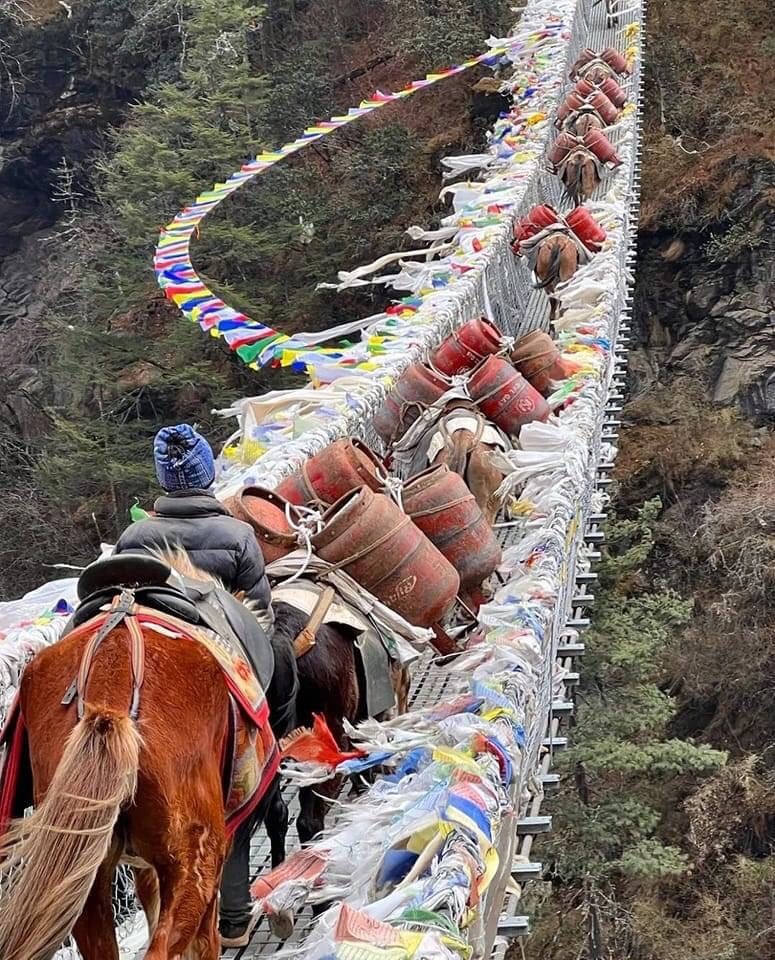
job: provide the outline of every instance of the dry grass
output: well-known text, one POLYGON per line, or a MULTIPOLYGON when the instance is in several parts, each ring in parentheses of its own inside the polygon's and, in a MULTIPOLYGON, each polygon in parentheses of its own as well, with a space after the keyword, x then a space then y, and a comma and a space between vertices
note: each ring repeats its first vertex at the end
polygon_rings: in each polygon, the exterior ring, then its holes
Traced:
POLYGON ((647 104, 643 202, 640 224, 648 230, 669 221, 678 226, 695 227, 725 212, 728 199, 745 180, 745 167, 752 158, 773 158, 773 110, 769 92, 772 49, 768 44, 771 7, 768 0, 709 0, 699 6, 695 0, 660 0, 650 5, 647 27, 647 104))
POLYGON ((658 493, 666 503, 675 503, 680 488, 689 483, 701 483, 711 487, 723 487, 732 471, 744 465, 755 436, 752 427, 733 410, 712 405, 703 399, 701 385, 691 380, 676 380, 668 386, 658 385, 629 404, 624 414, 632 424, 623 434, 615 475, 623 484, 623 499, 627 502, 640 502, 658 493))

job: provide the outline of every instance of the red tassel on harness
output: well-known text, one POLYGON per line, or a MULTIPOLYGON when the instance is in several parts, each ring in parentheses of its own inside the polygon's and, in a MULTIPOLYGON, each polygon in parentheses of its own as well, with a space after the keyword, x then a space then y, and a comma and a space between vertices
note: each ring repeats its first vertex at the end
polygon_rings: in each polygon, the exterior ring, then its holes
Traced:
POLYGON ((282 758, 295 760, 300 762, 311 761, 335 766, 344 761, 366 756, 366 752, 358 750, 349 752, 341 751, 324 718, 318 714, 313 714, 313 728, 300 728, 290 733, 281 743, 282 758))

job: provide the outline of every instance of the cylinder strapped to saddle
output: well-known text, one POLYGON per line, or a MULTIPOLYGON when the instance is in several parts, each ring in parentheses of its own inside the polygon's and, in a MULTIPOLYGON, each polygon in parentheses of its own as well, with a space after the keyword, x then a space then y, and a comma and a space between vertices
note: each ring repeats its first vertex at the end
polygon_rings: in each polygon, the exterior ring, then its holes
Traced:
POLYGON ((570 237, 577 246, 580 264, 588 263, 592 254, 599 251, 606 237, 605 232, 584 206, 577 207, 564 217, 547 205, 538 205, 516 224, 512 250, 518 256, 525 256, 532 271, 535 267, 535 262, 540 244, 546 238, 560 233, 570 237))
POLYGON ((547 168, 562 179, 566 168, 572 158, 576 158, 580 154, 586 157, 591 157, 595 164, 597 177, 602 180, 603 168, 614 169, 621 165, 622 161, 608 138, 599 130, 590 130, 581 138, 575 137, 566 132, 561 133, 549 152, 547 160, 547 168))
POLYGON ((515 224, 513 237, 511 243, 511 249, 515 256, 520 256, 523 252, 522 247, 527 241, 550 228, 563 222, 561 215, 551 206, 547 204, 540 204, 533 207, 526 216, 522 218, 515 224))
POLYGON ((623 89, 613 77, 608 77, 598 82, 594 82, 585 77, 580 77, 576 82, 574 90, 581 96, 586 98, 593 94, 596 90, 600 90, 613 104, 617 109, 621 109, 627 102, 627 96, 623 89))
POLYGON ((586 106, 590 106, 601 120, 604 126, 610 126, 618 119, 619 111, 615 105, 599 87, 593 87, 590 93, 583 95, 577 90, 571 91, 557 109, 555 124, 560 129, 569 116, 586 106))
POLYGON ((575 80, 580 76, 584 76, 596 67, 602 67, 610 74, 629 75, 631 71, 629 64, 623 55, 613 47, 607 47, 599 54, 590 48, 585 48, 572 66, 569 74, 571 79, 575 80))

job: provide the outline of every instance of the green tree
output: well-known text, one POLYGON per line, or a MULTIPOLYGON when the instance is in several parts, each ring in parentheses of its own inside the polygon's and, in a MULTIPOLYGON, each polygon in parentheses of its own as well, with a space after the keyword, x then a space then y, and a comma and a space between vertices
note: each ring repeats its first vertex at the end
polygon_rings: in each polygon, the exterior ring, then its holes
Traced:
POLYGON ((658 499, 646 502, 633 519, 612 520, 607 529, 607 545, 601 567, 593 624, 586 636, 587 643, 574 744, 560 763, 566 773, 575 773, 578 790, 568 789, 561 798, 557 818, 562 830, 550 844, 556 878, 580 885, 585 879, 600 883, 627 877, 644 882, 683 872, 688 861, 684 851, 662 839, 661 826, 674 815, 683 779, 710 773, 726 762, 725 753, 669 736, 669 725, 676 711, 676 701, 665 688, 663 660, 668 647, 690 617, 692 604, 668 589, 646 590, 642 573, 653 546, 653 527, 662 505, 658 499))

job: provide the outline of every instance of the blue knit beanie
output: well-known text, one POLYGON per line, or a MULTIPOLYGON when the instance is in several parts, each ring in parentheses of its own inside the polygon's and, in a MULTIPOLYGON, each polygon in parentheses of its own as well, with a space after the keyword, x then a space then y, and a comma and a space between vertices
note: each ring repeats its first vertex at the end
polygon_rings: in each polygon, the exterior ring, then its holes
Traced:
POLYGON ((188 424, 162 428, 156 435, 154 442, 154 458, 157 477, 162 488, 167 492, 185 489, 207 489, 213 484, 215 477, 215 469, 213 453, 209 443, 188 424))

